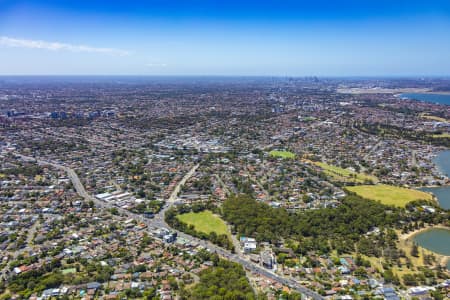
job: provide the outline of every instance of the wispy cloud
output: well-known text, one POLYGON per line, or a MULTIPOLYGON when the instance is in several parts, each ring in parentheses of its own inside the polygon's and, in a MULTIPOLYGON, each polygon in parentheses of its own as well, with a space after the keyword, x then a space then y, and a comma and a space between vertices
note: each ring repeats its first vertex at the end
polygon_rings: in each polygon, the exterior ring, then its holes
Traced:
POLYGON ((75 45, 66 43, 54 42, 49 42, 41 40, 34 40, 14 38, 4 36, 0 36, 0 46, 35 49, 42 49, 54 51, 63 51, 78 52, 95 53, 112 55, 121 56, 125 56, 130 54, 130 52, 124 50, 112 48, 104 48, 94 47, 83 45, 75 45))

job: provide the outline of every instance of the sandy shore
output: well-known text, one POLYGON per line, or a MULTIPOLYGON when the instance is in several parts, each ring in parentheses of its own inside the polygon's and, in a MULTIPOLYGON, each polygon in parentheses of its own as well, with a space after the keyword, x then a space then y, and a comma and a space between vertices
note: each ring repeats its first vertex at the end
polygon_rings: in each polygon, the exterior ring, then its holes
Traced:
MULTIPOLYGON (((445 229, 450 230, 450 228, 446 226, 442 225, 429 225, 425 227, 399 236, 399 239, 407 243, 411 243, 411 239, 416 235, 422 232, 435 228, 445 229)), ((437 264, 445 268, 447 268, 447 262, 450 261, 450 256, 434 252, 419 245, 419 249, 421 249, 427 253, 431 253, 435 256, 437 260, 437 264)))
POLYGON ((445 229, 450 230, 450 228, 446 226, 442 225, 428 225, 423 228, 418 229, 414 231, 408 233, 402 234, 398 237, 402 240, 408 240, 412 238, 414 236, 422 232, 435 228, 445 229))

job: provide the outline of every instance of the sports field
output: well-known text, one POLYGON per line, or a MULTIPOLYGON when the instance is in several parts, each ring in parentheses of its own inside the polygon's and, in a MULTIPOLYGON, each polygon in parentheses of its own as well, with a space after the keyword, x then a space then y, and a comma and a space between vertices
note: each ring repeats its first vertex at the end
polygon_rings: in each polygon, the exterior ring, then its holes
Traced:
POLYGON ((269 152, 270 155, 274 157, 286 158, 291 159, 295 158, 295 154, 289 151, 283 151, 273 150, 269 152))
POLYGON ((224 221, 219 217, 215 215, 210 211, 206 210, 198 213, 191 212, 185 214, 177 215, 177 218, 181 221, 189 225, 193 225, 196 231, 206 233, 208 234, 214 231, 217 235, 224 234, 228 235, 229 233, 226 225, 224 221))
POLYGON ((450 138, 450 134, 448 133, 442 133, 440 134, 435 134, 434 133, 433 138, 450 138))
POLYGON ((367 181, 377 182, 378 180, 375 176, 354 172, 350 170, 331 165, 321 162, 315 162, 313 163, 323 169, 324 173, 329 176, 336 180, 342 181, 353 182, 363 183, 367 181))
POLYGON ((426 113, 419 115, 423 118, 436 121, 441 122, 446 122, 448 121, 444 118, 439 117, 426 114, 426 113))
POLYGON ((377 185, 362 185, 345 187, 350 191, 354 192, 360 196, 369 199, 379 201, 383 204, 396 206, 400 207, 404 207, 408 203, 415 200, 432 200, 432 195, 428 193, 422 191, 381 184, 377 185))

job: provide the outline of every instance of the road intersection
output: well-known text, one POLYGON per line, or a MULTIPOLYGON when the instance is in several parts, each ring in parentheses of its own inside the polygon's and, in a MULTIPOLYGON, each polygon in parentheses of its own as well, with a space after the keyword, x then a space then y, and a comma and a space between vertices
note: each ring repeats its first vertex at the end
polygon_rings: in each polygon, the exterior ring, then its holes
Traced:
POLYGON ((28 160, 34 160, 41 165, 49 165, 64 171, 67 173, 78 195, 88 201, 93 201, 98 208, 103 209, 108 209, 115 208, 123 215, 137 220, 147 225, 149 229, 166 229, 177 233, 178 236, 188 240, 193 241, 202 246, 209 251, 217 254, 227 259, 238 263, 251 272, 259 274, 299 292, 308 298, 316 300, 325 299, 321 295, 301 285, 294 279, 281 276, 247 259, 244 255, 233 253, 207 241, 186 234, 173 229, 165 222, 164 217, 165 212, 175 204, 179 192, 181 188, 191 176, 192 177, 199 166, 199 163, 192 167, 178 183, 172 192, 166 204, 154 218, 150 219, 122 208, 114 206, 113 204, 98 199, 88 193, 85 189, 78 176, 74 170, 58 163, 38 159, 16 153, 16 155, 28 160))

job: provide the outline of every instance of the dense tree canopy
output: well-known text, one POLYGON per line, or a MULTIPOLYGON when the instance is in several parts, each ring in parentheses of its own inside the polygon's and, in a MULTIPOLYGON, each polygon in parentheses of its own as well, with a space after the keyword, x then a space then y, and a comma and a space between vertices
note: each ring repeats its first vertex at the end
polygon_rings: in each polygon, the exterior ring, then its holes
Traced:
POLYGON ((219 299, 248 300, 255 299, 255 296, 247 278, 244 270, 242 266, 236 263, 223 260, 219 260, 216 265, 205 270, 200 273, 200 282, 194 286, 192 290, 188 294, 186 299, 219 299))
MULTIPOLYGON (((383 205, 377 202, 368 200, 352 195, 345 198, 337 208, 327 208, 296 213, 290 213, 283 209, 273 208, 263 203, 257 201, 245 195, 240 195, 228 198, 223 205, 223 216, 226 221, 233 225, 236 231, 242 235, 255 237, 259 241, 277 242, 281 239, 294 239, 302 241, 302 246, 307 246, 305 250, 317 250, 321 249, 327 252, 330 242, 336 246, 340 243, 345 245, 348 241, 351 246, 356 242, 360 241, 365 234, 375 227, 387 227, 394 226, 401 218, 401 210, 383 205)), ((355 250, 351 248, 347 251, 355 250)))

